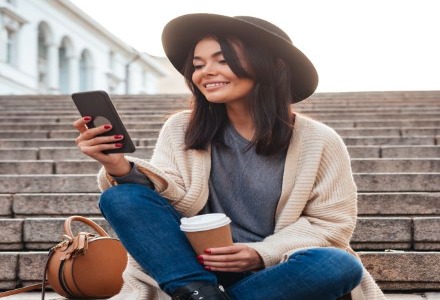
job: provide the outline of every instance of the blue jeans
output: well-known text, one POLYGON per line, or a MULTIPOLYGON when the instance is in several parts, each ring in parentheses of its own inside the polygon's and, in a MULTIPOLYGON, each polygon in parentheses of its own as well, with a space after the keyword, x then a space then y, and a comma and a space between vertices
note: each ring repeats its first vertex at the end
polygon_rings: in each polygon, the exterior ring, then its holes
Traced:
POLYGON ((243 300, 276 299, 327 300, 334 300, 352 290, 361 280, 363 269, 359 261, 354 257, 344 251, 334 248, 315 248, 299 251, 292 255, 286 262, 255 272, 231 273, 209 272, 198 261, 196 255, 186 237, 180 230, 180 214, 171 206, 167 200, 148 187, 137 184, 120 184, 103 192, 100 199, 100 207, 104 216, 114 230, 129 253, 136 260, 146 273, 156 280, 162 290, 171 295, 176 289, 194 281, 203 281, 215 284, 223 284, 232 299, 243 300))

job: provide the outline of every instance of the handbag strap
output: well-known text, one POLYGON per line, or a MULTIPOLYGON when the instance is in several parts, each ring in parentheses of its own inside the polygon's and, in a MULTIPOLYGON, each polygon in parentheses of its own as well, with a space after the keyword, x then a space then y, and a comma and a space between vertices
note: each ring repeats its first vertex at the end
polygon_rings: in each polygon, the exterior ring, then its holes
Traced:
POLYGON ((79 221, 89 226, 95 230, 100 236, 104 236, 105 237, 109 236, 107 232, 100 226, 96 223, 89 219, 81 216, 70 216, 65 220, 64 225, 64 231, 66 235, 72 238, 74 237, 71 227, 71 223, 74 221, 79 221))
MULTIPOLYGON (((31 291, 43 288, 41 283, 38 284, 35 284, 19 288, 16 289, 3 292, 0 292, 0 298, 1 298, 17 294, 31 291)), ((47 285, 47 282, 46 283, 47 285)))
POLYGON ((43 277, 42 282, 38 284, 34 284, 27 286, 7 291, 3 292, 0 292, 0 298, 1 298, 21 293, 23 293, 35 290, 41 289, 42 291, 42 300, 46 299, 45 298, 45 294, 46 286, 48 286, 48 282, 46 278, 46 274, 48 266, 49 261, 53 253, 53 250, 51 249, 48 254, 45 264, 43 277))

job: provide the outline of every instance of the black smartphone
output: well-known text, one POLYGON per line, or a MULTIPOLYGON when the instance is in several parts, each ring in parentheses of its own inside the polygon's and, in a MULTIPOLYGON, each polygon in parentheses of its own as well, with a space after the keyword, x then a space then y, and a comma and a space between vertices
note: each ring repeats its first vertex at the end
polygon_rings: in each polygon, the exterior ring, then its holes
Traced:
POLYGON ((121 134, 124 136, 123 140, 117 141, 122 143, 124 147, 108 150, 104 150, 103 153, 131 153, 135 151, 135 147, 115 107, 114 106, 108 93, 102 90, 98 90, 94 91, 90 91, 74 93, 71 96, 76 106, 82 117, 87 116, 92 117, 92 120, 86 125, 90 128, 101 126, 105 124, 112 124, 112 129, 100 135, 102 136, 109 136, 121 134))

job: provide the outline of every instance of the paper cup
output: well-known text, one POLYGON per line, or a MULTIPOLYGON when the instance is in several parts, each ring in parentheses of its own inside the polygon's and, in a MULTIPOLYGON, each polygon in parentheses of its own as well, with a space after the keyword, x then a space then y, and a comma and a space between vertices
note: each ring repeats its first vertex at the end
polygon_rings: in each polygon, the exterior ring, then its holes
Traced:
POLYGON ((199 255, 204 253, 205 249, 210 248, 228 246, 233 245, 232 236, 230 226, 231 219, 222 213, 214 213, 210 214, 199 215, 188 218, 185 217, 181 219, 180 229, 185 233, 195 252, 199 255))

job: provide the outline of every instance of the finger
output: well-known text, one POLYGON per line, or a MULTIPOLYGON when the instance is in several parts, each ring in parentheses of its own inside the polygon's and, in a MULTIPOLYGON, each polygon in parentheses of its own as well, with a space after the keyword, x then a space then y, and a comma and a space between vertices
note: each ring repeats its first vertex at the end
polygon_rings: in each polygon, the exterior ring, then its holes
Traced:
POLYGON ((250 270, 248 268, 236 267, 235 266, 221 267, 205 266, 205 269, 209 271, 222 272, 242 272, 250 270))
MULTIPOLYGON (((101 135, 106 132, 110 130, 111 130, 112 126, 110 124, 106 124, 95 128, 92 128, 88 129, 80 134, 75 140, 75 141, 78 146, 81 142, 91 140, 98 136, 99 135, 101 135)), ((92 144, 87 144, 90 145, 92 144)))
POLYGON ((86 124, 92 120, 93 119, 89 116, 85 116, 85 117, 78 119, 77 120, 73 122, 73 127, 75 128, 81 133, 85 132, 88 128, 87 128, 86 124))
POLYGON ((199 260, 205 263, 208 262, 234 262, 242 260, 244 258, 239 254, 232 254, 228 255, 204 255, 199 257, 199 260))
POLYGON ((232 245, 234 246, 219 247, 213 248, 209 248, 205 249, 205 253, 209 254, 210 255, 229 254, 233 254, 241 251, 244 248, 240 245, 232 245))
POLYGON ((101 136, 100 136, 89 139, 85 138, 86 134, 81 134, 76 140, 77 144, 79 147, 86 146, 93 146, 101 144, 106 144, 113 143, 124 140, 124 136, 122 135, 101 136))
POLYGON ((83 153, 87 155, 92 157, 97 155, 102 154, 102 151, 107 150, 122 148, 124 144, 120 143, 115 143, 113 144, 98 144, 100 145, 82 147, 80 148, 83 153))
POLYGON ((85 140, 89 140, 94 138, 99 135, 103 134, 106 132, 110 131, 112 128, 111 124, 107 124, 93 128, 90 128, 82 133, 82 139, 85 140))

